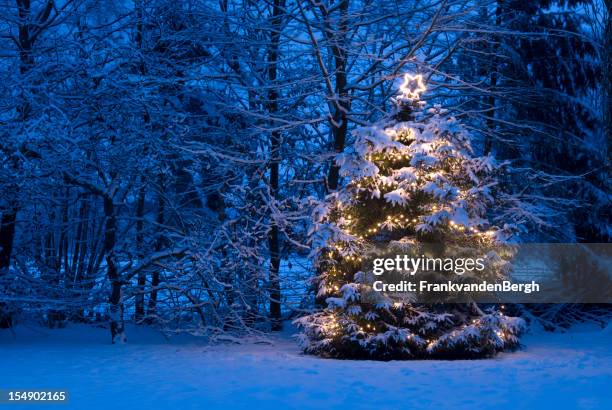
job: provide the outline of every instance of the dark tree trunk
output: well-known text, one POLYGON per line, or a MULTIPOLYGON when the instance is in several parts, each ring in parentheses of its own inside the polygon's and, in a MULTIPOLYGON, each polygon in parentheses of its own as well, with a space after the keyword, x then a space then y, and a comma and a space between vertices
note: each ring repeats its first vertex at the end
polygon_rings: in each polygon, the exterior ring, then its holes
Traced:
POLYGON ((103 203, 105 219, 104 238, 103 246, 107 268, 107 276, 111 285, 111 294, 109 298, 110 310, 110 324, 112 343, 116 341, 125 342, 126 340, 123 313, 122 288, 122 281, 119 273, 115 254, 116 234, 117 223, 113 199, 111 195, 105 195, 103 198, 103 203))
MULTIPOLYGON (((281 258, 279 228, 276 222, 271 217, 271 227, 269 235, 270 266, 269 283, 270 315, 272 330, 278 330, 282 329, 281 312, 281 295, 279 274, 281 258)), ((271 24, 271 40, 268 58, 268 76, 270 89, 269 94, 269 111, 272 116, 279 114, 278 91, 276 83, 278 67, 280 33, 285 4, 285 0, 274 0, 271 24)), ((279 199, 279 170, 281 147, 281 132, 274 129, 278 126, 272 120, 271 147, 270 186, 273 200, 279 199)))
MULTIPOLYGON (((165 243, 165 238, 163 232, 163 226, 165 222, 165 204, 162 192, 163 191, 164 183, 163 176, 160 176, 159 192, 158 197, 158 209, 156 219, 156 223, 158 234, 155 245, 155 250, 160 251, 165 243)), ((147 308, 147 316, 149 322, 153 320, 156 314, 158 294, 158 287, 160 283, 160 274, 158 270, 152 273, 151 284, 151 291, 147 308)))
MULTIPOLYGON (((495 94, 498 81, 498 67, 499 61, 497 57, 497 53, 501 39, 499 35, 493 35, 492 39, 493 43, 491 50, 492 58, 490 67, 489 92, 487 104, 489 109, 491 110, 487 118, 487 131, 486 129, 483 151, 484 155, 488 155, 492 149, 492 131, 495 127, 496 101, 495 94)), ((500 28, 501 24, 502 10, 504 0, 499 0, 496 2, 495 15, 495 27, 500 28)))
MULTIPOLYGON (((143 176, 142 181, 142 185, 139 191, 137 205, 136 216, 137 220, 136 233, 136 244, 138 252, 138 257, 141 261, 144 257, 144 217, 145 193, 145 179, 143 176)), ((144 319, 145 313, 145 297, 146 273, 140 270, 137 277, 137 292, 135 300, 135 322, 139 323, 144 319)), ((143 11, 144 4, 140 0, 136 6, 136 16, 137 20, 136 35, 136 43, 137 47, 141 52, 141 57, 143 54, 143 44, 144 28, 143 21, 144 9, 143 11)), ((143 57, 138 67, 140 74, 144 77, 147 73, 145 62, 143 57)), ((147 129, 150 122, 150 117, 147 111, 146 107, 143 108, 143 121, 147 129)))
POLYGON ((83 276, 85 271, 83 265, 87 247, 87 234, 89 222, 87 216, 89 212, 89 195, 84 195, 80 204, 79 215, 79 221, 76 234, 75 243, 73 251, 72 260, 73 281, 75 286, 80 286, 84 278, 83 276))
POLYGON ((64 274, 68 276, 70 274, 69 263, 69 252, 68 229, 68 199, 70 194, 70 190, 68 187, 65 191, 65 196, 64 201, 62 205, 62 211, 60 243, 61 249, 62 258, 62 263, 64 267, 64 274))
MULTIPOLYGON (((344 149, 348 130, 348 112, 350 108, 350 101, 347 89, 347 76, 346 33, 348 29, 348 16, 349 0, 342 0, 339 5, 340 21, 337 33, 332 36, 337 38, 332 39, 332 52, 334 57, 335 69, 335 93, 338 98, 337 102, 334 106, 334 110, 331 121, 334 149, 337 154, 341 153, 344 149)), ((327 181, 327 187, 329 191, 337 190, 339 183, 339 167, 333 157, 329 171, 327 181)))
MULTIPOLYGON (((145 188, 143 184, 139 191, 136 214, 137 221, 136 228, 136 244, 138 252, 138 257, 141 261, 144 256, 144 215, 145 193, 145 188)), ((134 318, 136 323, 140 323, 143 319, 145 314, 145 305, 144 294, 146 282, 146 275, 144 271, 139 271, 137 278, 137 291, 135 299, 135 316, 134 318)))
POLYGON ((607 155, 608 167, 612 166, 612 0, 606 0, 605 4, 607 9, 605 30, 604 35, 604 55, 603 59, 604 97, 604 117, 605 135, 607 146, 607 155))
MULTIPOLYGON (((19 49, 19 71, 23 77, 30 72, 34 64, 34 59, 32 55, 32 49, 36 41, 49 17, 54 5, 54 0, 47 0, 34 20, 31 15, 31 5, 29 0, 16 0, 18 18, 17 41, 19 49)), ((14 240, 16 219, 19 208, 16 204, 8 204, 8 206, 0 210, 2 217, 0 221, 0 277, 8 272, 10 266, 14 240)), ((31 105, 25 92, 19 96, 20 101, 17 107, 21 123, 24 127, 30 115, 31 105)), ((5 303, 0 303, 0 328, 9 327, 12 323, 11 313, 5 303)), ((16 171, 20 168, 20 158, 9 151, 8 156, 12 158, 11 164, 16 171)), ((16 184, 10 194, 16 198, 18 187, 16 184)))
POLYGON ((12 250, 14 241, 15 230, 17 211, 15 208, 8 208, 7 210, 3 211, 0 223, 0 272, 7 270, 10 266, 12 250))
MULTIPOLYGON (((11 261, 11 256, 15 231, 15 226, 17 211, 9 208, 2 213, 2 217, 0 221, 0 279, 8 273, 11 261)), ((4 329, 12 327, 12 314, 7 304, 3 302, 0 302, 0 329, 4 329)))

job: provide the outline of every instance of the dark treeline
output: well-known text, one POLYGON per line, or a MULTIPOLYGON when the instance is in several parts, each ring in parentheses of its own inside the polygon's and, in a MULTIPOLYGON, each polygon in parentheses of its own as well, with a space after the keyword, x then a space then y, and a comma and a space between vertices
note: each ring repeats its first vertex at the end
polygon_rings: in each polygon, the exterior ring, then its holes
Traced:
POLYGON ((446 0, 339 0, 191 1, 3 0, 0 33, 0 328, 29 316, 53 326, 70 321, 108 320, 121 338, 124 320, 201 333, 279 328, 282 317, 312 307, 306 258, 312 205, 344 183, 333 158, 352 142, 352 130, 385 115, 403 72, 422 72, 429 82, 425 100, 445 106, 470 129, 477 151, 513 162, 514 172, 505 176, 504 187, 520 200, 525 241, 608 242, 611 235, 609 162, 612 151, 612 29, 610 0, 446 0))

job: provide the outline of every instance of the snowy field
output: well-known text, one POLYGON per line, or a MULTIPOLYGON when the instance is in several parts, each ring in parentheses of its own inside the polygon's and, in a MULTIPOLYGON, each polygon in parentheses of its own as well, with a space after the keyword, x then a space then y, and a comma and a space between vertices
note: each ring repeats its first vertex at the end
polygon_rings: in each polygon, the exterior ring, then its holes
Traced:
MULTIPOLYGON (((563 334, 533 332, 523 338, 524 350, 503 354, 492 360, 470 361, 423 361, 385 362, 325 360, 301 355, 288 330, 268 344, 256 343, 208 347, 191 338, 183 337, 169 341, 159 334, 150 330, 128 328, 128 345, 111 345, 106 329, 72 326, 66 329, 52 330, 20 326, 16 330, 16 337, 7 331, 0 332, 0 388, 45 388, 68 389, 71 396, 69 405, 41 406, 45 408, 111 409, 258 409, 263 408, 378 409, 612 409, 612 324, 605 330, 584 326, 563 334)), ((1 408, 19 408, 15 404, 1 408)))

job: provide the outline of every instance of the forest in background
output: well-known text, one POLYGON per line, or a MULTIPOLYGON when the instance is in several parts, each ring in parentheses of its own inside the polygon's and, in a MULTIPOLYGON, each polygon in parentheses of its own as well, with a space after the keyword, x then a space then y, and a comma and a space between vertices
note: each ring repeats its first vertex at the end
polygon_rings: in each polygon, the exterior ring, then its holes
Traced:
MULTIPOLYGON (((335 157, 353 143, 353 129, 373 123, 388 113, 404 72, 424 74, 428 88, 422 99, 448 109, 470 132, 476 152, 513 164, 501 183, 518 203, 512 214, 526 228, 519 238, 524 242, 609 242, 612 235, 609 166, 612 149, 612 25, 610 0, 394 0, 334 0, 194 1, 4 0, 0 20, 0 328, 30 317, 56 327, 70 321, 129 321, 206 335, 280 328, 282 319, 313 309, 315 299, 308 279, 314 275, 307 259, 313 207, 343 184, 335 157)), ((505 210, 490 209, 495 218, 503 219, 505 210)))

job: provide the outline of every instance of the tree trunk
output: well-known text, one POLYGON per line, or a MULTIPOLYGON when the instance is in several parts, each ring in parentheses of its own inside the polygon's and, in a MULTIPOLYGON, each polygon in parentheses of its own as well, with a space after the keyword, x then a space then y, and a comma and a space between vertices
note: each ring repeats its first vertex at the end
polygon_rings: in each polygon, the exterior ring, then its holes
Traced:
MULTIPOLYGON (((36 36, 39 35, 49 17, 54 4, 54 0, 48 0, 33 21, 31 14, 31 5, 29 0, 16 0, 18 17, 17 40, 19 51, 19 71, 23 77, 30 72, 34 64, 34 59, 32 55, 32 49, 36 40, 36 36), (32 34, 33 28, 38 28, 36 35, 32 34)), ((10 266, 15 233, 16 217, 19 209, 18 205, 9 203, 7 207, 0 210, 2 216, 0 222, 0 278, 7 273, 10 266)), ((31 107, 26 92, 22 92, 17 108, 22 126, 24 127, 30 115, 31 107)), ((0 328, 9 327, 12 323, 11 314, 5 303, 0 303, 0 328)), ((8 151, 7 156, 12 158, 12 165, 16 171, 20 168, 20 157, 8 151)), ((16 197, 19 186, 15 185, 10 194, 16 197)), ((27 84, 22 84, 22 89, 27 84)))
MULTIPOLYGON (((144 215, 145 193, 145 188, 144 185, 140 188, 138 196, 136 215, 137 220, 136 227, 136 242, 138 257, 140 261, 144 258, 144 215)), ((135 297, 135 316, 134 318, 136 323, 140 323, 143 319, 145 314, 145 304, 144 295, 146 280, 146 275, 144 271, 139 271, 137 278, 137 293, 135 297)))
MULTIPOLYGON (((136 243, 139 261, 144 258, 144 216, 145 194, 145 177, 143 177, 138 196, 136 215, 137 220, 136 231, 136 243)), ((137 277, 137 292, 135 300, 135 322, 139 323, 144 319, 145 313, 145 297, 146 273, 140 270, 137 277)), ((143 45, 144 27, 143 23, 144 9, 144 5, 142 1, 138 1, 136 8, 136 17, 137 21, 136 34, 136 45, 140 52, 143 57, 143 45)), ((141 57, 139 68, 140 75, 144 78, 147 72, 144 58, 141 57)), ((143 121, 147 129, 150 122, 150 117, 145 106, 143 109, 143 121)))
POLYGON ((12 250, 14 241, 15 229, 17 210, 14 208, 9 207, 2 213, 2 217, 0 223, 0 272, 8 270, 10 266, 12 250))
MULTIPOLYGON (((165 222, 165 204, 162 192, 164 188, 164 181, 163 176, 160 176, 160 182, 159 187, 160 191, 158 195, 158 209, 156 219, 156 226, 159 231, 155 246, 156 252, 160 251, 164 245, 165 241, 163 233, 163 225, 165 222)), ((156 313, 158 294, 158 287, 160 283, 160 274, 157 269, 152 275, 151 282, 151 291, 147 308, 147 317, 149 322, 152 321, 156 313)))
POLYGON ((607 148, 607 154, 608 168, 612 163, 612 0, 606 0, 605 2, 607 10, 604 37, 603 75, 604 81, 604 129, 607 148))
MULTIPOLYGON (((281 315, 281 295, 279 274, 281 257, 280 252, 280 246, 279 227, 271 216, 271 227, 269 235, 270 266, 269 283, 270 315, 272 330, 281 330, 282 326, 281 315)), ((280 33, 285 4, 285 0, 274 0, 271 24, 271 39, 268 57, 268 77, 270 89, 269 94, 269 113, 273 116, 279 114, 278 91, 276 83, 278 67, 280 33)), ((271 146, 270 183, 272 198, 275 201, 279 199, 279 172, 281 141, 280 131, 274 129, 278 125, 272 120, 271 146)))
POLYGON ((79 211, 79 220, 76 235, 74 242, 75 243, 73 251, 72 260, 73 282, 75 286, 79 286, 84 278, 85 271, 83 265, 87 247, 87 234, 89 222, 87 216, 89 212, 89 195, 85 195, 81 200, 79 211))
MULTIPOLYGON (((340 18, 340 22, 336 36, 340 38, 334 39, 332 46, 332 52, 334 57, 335 67, 335 93, 338 99, 332 117, 331 125, 334 142, 334 151, 338 154, 344 150, 348 128, 348 112, 350 108, 350 101, 348 93, 346 89, 347 83, 347 77, 346 33, 348 29, 348 16, 349 0, 342 0, 339 6, 340 18)), ((328 173, 327 183, 327 187, 329 191, 337 190, 339 183, 339 168, 334 157, 328 173)))
POLYGON ((109 298, 110 310, 110 324, 112 343, 116 341, 123 343, 126 341, 123 313, 122 288, 122 281, 119 274, 117 263, 115 257, 116 231, 116 219, 114 203, 112 195, 104 195, 103 202, 105 221, 104 242, 103 242, 105 258, 107 265, 107 276, 111 284, 111 294, 109 298))
MULTIPOLYGON (((0 210, 2 216, 0 222, 0 278, 8 273, 10 266, 15 233, 16 215, 17 217, 18 207, 10 203, 5 207, 0 210)), ((29 1, 17 0, 19 22, 18 29, 19 61, 19 70, 22 76, 25 76, 31 68, 33 63, 31 51, 32 43, 29 31, 30 7, 29 1)), ((25 93, 22 93, 17 108, 21 122, 24 127, 30 112, 30 106, 25 93)), ((9 328, 12 324, 12 315, 6 303, 0 303, 0 328, 9 328)), ((21 161, 15 155, 9 151, 7 156, 12 157, 10 163, 17 172, 21 161)), ((17 195, 18 186, 13 185, 12 188, 6 189, 7 194, 15 196, 17 195)))
MULTIPOLYGON (((0 222, 0 279, 7 274, 10 267, 12 249, 14 241, 15 227, 17 212, 16 210, 9 208, 4 210, 0 222)), ((7 304, 3 302, 0 302, 0 329, 6 329, 12 327, 12 314, 7 304)))
MULTIPOLYGON (((491 52, 492 56, 492 59, 490 67, 489 92, 487 104, 489 109, 491 110, 489 115, 487 117, 487 129, 485 135, 484 146, 483 151, 484 155, 488 155, 492 149, 492 138, 491 134, 496 125, 494 119, 495 119, 496 101, 495 94, 498 81, 498 66, 499 62, 497 57, 498 43, 502 38, 498 35, 493 35, 492 39, 493 43, 491 52)), ((500 29, 501 23, 503 0, 499 0, 496 2, 495 15, 495 27, 500 29)))

